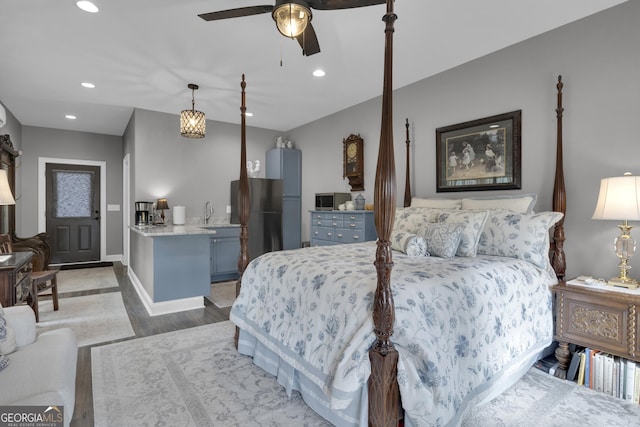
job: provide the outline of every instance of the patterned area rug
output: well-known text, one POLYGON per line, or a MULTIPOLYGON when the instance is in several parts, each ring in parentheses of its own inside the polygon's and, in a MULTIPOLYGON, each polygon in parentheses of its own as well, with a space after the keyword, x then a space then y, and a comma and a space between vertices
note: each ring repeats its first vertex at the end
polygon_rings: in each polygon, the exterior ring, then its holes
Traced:
POLYGON ((291 400, 273 377, 254 365, 249 357, 239 355, 233 345, 234 326, 230 321, 92 348, 92 377, 95 426, 137 426, 141 425, 196 426, 331 426, 303 403, 299 394, 294 391, 291 400))
POLYGON ((58 294, 80 291, 118 287, 119 285, 114 272, 113 267, 101 267, 97 268, 76 269, 68 270, 62 270, 57 274, 58 290, 58 294))
POLYGON ((230 281, 214 283, 211 284, 211 288, 209 298, 217 307, 221 308, 230 307, 236 299, 235 289, 237 281, 233 280, 235 281, 230 281))
POLYGON ((59 299, 59 310, 54 312, 51 300, 39 300, 39 309, 40 321, 37 325, 37 332, 40 333, 47 330, 68 327, 72 329, 77 336, 79 347, 134 336, 134 332, 124 305, 120 291, 99 294, 59 299))
MULTIPOLYGON (((92 348, 92 373, 95 426, 138 426, 142 420, 147 425, 213 426, 330 426, 309 408, 295 391, 289 400, 282 386, 271 376, 255 366, 249 357, 238 354, 233 346, 233 324, 228 321, 219 323, 92 348)), ((524 377, 502 395, 490 402, 469 412, 462 423, 464 427, 577 426, 638 426, 640 418, 640 406, 578 386, 574 383, 557 379, 532 368, 524 377)))

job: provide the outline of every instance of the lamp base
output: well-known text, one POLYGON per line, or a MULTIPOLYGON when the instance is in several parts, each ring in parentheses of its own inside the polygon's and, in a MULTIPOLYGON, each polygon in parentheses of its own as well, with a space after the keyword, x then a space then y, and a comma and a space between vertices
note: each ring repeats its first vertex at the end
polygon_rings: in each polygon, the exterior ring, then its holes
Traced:
POLYGON ((635 289, 639 287, 640 287, 640 283, 636 280, 628 277, 625 278, 621 277, 614 277, 616 278, 609 279, 607 283, 608 285, 628 288, 629 289, 635 289))

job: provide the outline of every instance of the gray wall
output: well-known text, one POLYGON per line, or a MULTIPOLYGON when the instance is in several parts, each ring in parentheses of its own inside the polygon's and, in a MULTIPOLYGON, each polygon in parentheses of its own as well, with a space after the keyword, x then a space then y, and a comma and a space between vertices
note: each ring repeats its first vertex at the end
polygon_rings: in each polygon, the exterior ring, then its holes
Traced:
MULTIPOLYGON (((584 274, 607 278, 617 275, 617 261, 612 248, 613 239, 618 235, 617 222, 592 220, 601 178, 621 175, 627 170, 639 175, 640 144, 638 140, 637 121, 640 116, 640 50, 636 47, 640 36, 640 2, 629 2, 502 50, 394 92, 394 130, 399 206, 403 202, 405 168, 405 117, 411 122, 413 193, 418 196, 460 197, 466 194, 435 193, 435 128, 520 109, 522 113, 522 190, 503 191, 503 195, 533 192, 539 194, 537 210, 549 210, 551 206, 556 135, 556 82, 558 74, 562 74, 564 82, 564 117, 565 177, 567 189, 566 245, 568 276, 584 274)), ((303 240, 309 240, 309 218, 306 210, 313 208, 313 193, 329 191, 343 191, 346 187, 342 179, 342 139, 353 133, 359 133, 365 139, 365 196, 368 203, 373 201, 374 177, 380 131, 381 98, 377 98, 293 130, 289 133, 303 151, 303 240)), ((640 253, 631 260, 631 276, 640 277, 640 253)), ((401 33, 403 20, 399 15, 395 32, 401 33)), ((395 62, 395 68, 412 66, 395 62)), ((493 194, 475 191, 475 195, 493 194)), ((640 240, 639 230, 633 233, 640 240)), ((377 48, 382 49, 382 37, 377 48)))
MULTIPOLYGON (((38 217, 37 213, 38 201, 38 159, 41 157, 78 160, 106 161, 106 204, 113 204, 122 205, 122 168, 123 148, 122 137, 90 133, 29 126, 22 126, 22 148, 24 153, 20 158, 21 165, 17 172, 22 181, 19 205, 21 209, 20 219, 16 225, 17 235, 22 236, 30 236, 38 233, 38 217)), ((106 220, 107 239, 106 244, 106 255, 122 255, 122 211, 108 211, 102 213, 102 221, 106 220)))
MULTIPOLYGON (((198 222, 202 219, 205 201, 210 201, 214 209, 214 216, 226 218, 226 206, 230 204, 230 182, 239 178, 240 156, 240 125, 208 120, 205 139, 189 139, 181 137, 179 133, 179 115, 136 109, 134 113, 135 117, 135 136, 127 150, 134 150, 135 171, 132 170, 134 200, 154 202, 158 197, 166 197, 170 207, 180 204, 186 206, 186 214, 188 222, 198 222)), ((259 128, 247 127, 247 160, 260 160, 262 168, 259 176, 264 178, 265 151, 274 146, 273 139, 279 132, 259 128)), ((171 211, 165 211, 166 221, 170 222, 172 218, 171 211)))

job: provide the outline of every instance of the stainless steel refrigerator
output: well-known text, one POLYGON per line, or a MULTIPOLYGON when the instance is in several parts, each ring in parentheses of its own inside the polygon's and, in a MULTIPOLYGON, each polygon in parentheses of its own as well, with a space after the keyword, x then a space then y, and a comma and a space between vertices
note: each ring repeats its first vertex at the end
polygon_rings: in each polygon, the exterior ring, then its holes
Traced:
MULTIPOLYGON (((250 210, 248 224, 248 241, 249 261, 267 252, 282 250, 282 214, 283 184, 281 179, 275 179, 249 178, 250 210)), ((231 181, 231 223, 240 224, 239 211, 239 201, 238 196, 239 180, 231 181)))

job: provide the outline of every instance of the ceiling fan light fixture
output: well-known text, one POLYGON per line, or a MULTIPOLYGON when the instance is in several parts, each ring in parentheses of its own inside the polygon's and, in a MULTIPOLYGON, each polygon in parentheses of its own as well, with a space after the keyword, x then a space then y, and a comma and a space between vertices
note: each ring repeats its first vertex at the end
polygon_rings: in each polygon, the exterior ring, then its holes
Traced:
POLYGON ((303 33, 312 18, 311 9, 303 2, 288 3, 283 3, 275 7, 272 13, 272 16, 280 33, 286 37, 295 38, 303 33))
POLYGON ((188 88, 192 90, 192 108, 189 110, 183 110, 180 115, 180 132, 183 137, 190 138, 204 138, 206 131, 206 117, 203 112, 195 110, 195 102, 194 93, 199 87, 197 84, 188 84, 188 88))

